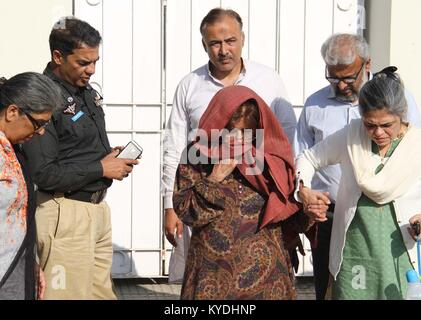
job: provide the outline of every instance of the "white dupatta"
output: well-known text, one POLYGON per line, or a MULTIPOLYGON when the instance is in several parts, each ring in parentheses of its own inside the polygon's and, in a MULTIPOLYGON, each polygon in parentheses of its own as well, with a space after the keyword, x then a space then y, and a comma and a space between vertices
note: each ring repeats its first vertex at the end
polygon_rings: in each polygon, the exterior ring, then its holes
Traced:
POLYGON ((361 119, 357 119, 352 121, 349 126, 347 141, 347 148, 357 183, 363 193, 378 204, 386 204, 404 195, 408 190, 421 176, 421 129, 410 125, 406 133, 392 155, 378 174, 374 173, 379 164, 372 155, 372 141, 368 135, 361 119))

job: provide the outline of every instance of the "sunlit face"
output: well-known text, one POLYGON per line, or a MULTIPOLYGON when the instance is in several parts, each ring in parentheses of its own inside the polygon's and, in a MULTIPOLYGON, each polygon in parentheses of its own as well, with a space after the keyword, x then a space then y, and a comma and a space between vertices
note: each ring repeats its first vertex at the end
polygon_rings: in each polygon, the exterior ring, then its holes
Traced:
POLYGON ((240 28, 239 24, 233 17, 225 16, 220 20, 210 25, 206 26, 202 41, 211 63, 211 71, 215 77, 220 78, 231 74, 232 73, 241 71, 241 60, 242 48, 244 44, 244 35, 240 28))
POLYGON ((82 44, 80 48, 73 50, 73 53, 64 57, 59 51, 55 50, 53 53, 53 59, 58 68, 54 70, 60 78, 77 87, 83 87, 87 85, 91 77, 95 72, 96 63, 99 59, 99 46, 95 47, 90 47, 86 45, 82 44))
POLYGON ((367 132, 370 137, 380 148, 389 146, 391 144, 392 140, 397 138, 402 131, 402 121, 400 117, 396 115, 392 114, 385 108, 382 109, 369 111, 363 114, 362 118, 365 129, 366 128, 367 132))
POLYGON ((344 79, 336 83, 331 83, 331 85, 335 91, 336 95, 339 100, 350 102, 356 102, 358 99, 359 92, 364 83, 369 79, 367 75, 370 69, 370 61, 368 61, 364 64, 363 60, 358 56, 351 65, 347 65, 327 66, 327 77, 339 79, 344 79), (355 79, 352 83, 345 79, 355 79))
POLYGON ((23 143, 30 140, 35 134, 42 135, 45 133, 45 127, 41 125, 44 125, 50 121, 52 113, 51 111, 41 113, 37 114, 33 113, 29 113, 29 117, 27 114, 21 112, 17 106, 11 104, 6 110, 3 116, 4 127, 3 131, 8 139, 12 144, 23 143))

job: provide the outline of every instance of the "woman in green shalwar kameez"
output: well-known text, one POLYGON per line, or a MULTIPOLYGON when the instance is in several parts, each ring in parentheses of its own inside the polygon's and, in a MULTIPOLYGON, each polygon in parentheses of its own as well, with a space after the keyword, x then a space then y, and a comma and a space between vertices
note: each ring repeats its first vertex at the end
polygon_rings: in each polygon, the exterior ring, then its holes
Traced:
POLYGON ((399 77, 394 72, 397 68, 389 67, 377 74, 363 86, 360 92, 359 104, 362 120, 353 120, 350 125, 330 136, 309 150, 305 150, 297 159, 297 171, 301 186, 299 193, 304 205, 311 206, 314 195, 312 190, 307 188, 315 171, 327 165, 340 163, 342 174, 335 210, 330 248, 329 269, 333 277, 331 292, 333 299, 403 299, 407 290, 406 271, 415 267, 416 253, 414 242, 407 230, 410 218, 421 211, 421 130, 405 122, 407 107, 403 85, 399 77))
MULTIPOLYGON (((333 282, 332 298, 345 300, 356 299, 372 300, 377 299, 402 299, 407 289, 407 282, 405 276, 406 271, 412 268, 396 219, 394 209, 391 203, 379 205, 362 193, 358 202, 356 214, 347 231, 342 264, 337 280, 333 282), (363 275, 365 279, 365 285, 357 283, 363 275), (360 275, 362 269, 357 266, 364 266, 365 273, 360 275)), ((389 151, 385 154, 385 159, 389 158, 402 139, 393 140, 389 151)), ((378 155, 377 145, 373 142, 373 154, 378 155)), ((375 173, 381 172, 382 167, 381 163, 375 173)))

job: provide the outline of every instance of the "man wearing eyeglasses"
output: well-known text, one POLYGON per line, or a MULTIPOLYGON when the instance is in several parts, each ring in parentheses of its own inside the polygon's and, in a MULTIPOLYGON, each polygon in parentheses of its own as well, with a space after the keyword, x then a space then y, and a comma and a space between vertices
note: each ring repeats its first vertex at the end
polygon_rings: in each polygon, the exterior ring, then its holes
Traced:
MULTIPOLYGON (((351 34, 335 34, 328 38, 322 46, 321 53, 326 65, 325 72, 325 78, 330 84, 310 96, 306 101, 298 122, 295 150, 297 155, 306 149, 310 148, 330 135, 346 126, 353 119, 360 118, 358 97, 360 89, 371 77, 371 61, 368 44, 363 37, 351 34)), ((312 249, 313 266, 316 296, 318 300, 324 299, 328 285, 329 275, 328 267, 330 238, 332 226, 333 215, 341 173, 339 165, 326 167, 315 174, 312 183, 312 189, 328 192, 331 202, 327 216, 329 220, 319 224, 318 233, 318 247, 312 249)), ((408 121, 413 124, 421 126, 421 120, 418 108, 411 94, 406 91, 406 97, 408 105, 408 121)))
MULTIPOLYGON (((104 199, 113 179, 121 180, 131 172, 137 161, 133 160, 116 158, 119 150, 111 149, 106 132, 104 112, 101 105, 101 96, 90 86, 89 81, 95 70, 95 65, 99 58, 99 47, 101 40, 99 32, 85 22, 74 18, 63 18, 55 25, 50 35, 51 60, 44 72, 50 78, 59 85, 63 99, 63 107, 52 115, 52 123, 46 128, 44 136, 36 137, 24 146, 34 181, 38 187, 36 220, 37 228, 38 253, 41 267, 44 271, 46 282, 45 299, 116 299, 111 283, 112 247, 110 210, 104 199)), ((46 124, 33 119, 28 115, 35 128, 39 129, 46 124)))

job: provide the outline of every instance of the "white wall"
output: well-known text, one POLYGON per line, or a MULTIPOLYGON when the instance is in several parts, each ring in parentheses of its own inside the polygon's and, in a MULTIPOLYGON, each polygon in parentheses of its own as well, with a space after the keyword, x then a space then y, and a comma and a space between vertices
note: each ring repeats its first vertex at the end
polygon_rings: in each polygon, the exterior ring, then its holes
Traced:
POLYGON ((48 42, 48 38, 52 27, 55 21, 62 16, 72 15, 72 0, 44 0, 40 1, 26 0, 0 0, 0 7, 1 34, 0 49, 0 76, 10 77, 15 74, 26 71, 33 71, 42 72, 46 64, 50 58, 48 42))
POLYGON ((417 0, 367 0, 367 6, 368 20, 367 39, 370 43, 373 60, 373 70, 377 71, 388 65, 393 65, 397 66, 406 86, 414 95, 418 105, 421 111, 421 85, 419 79, 419 75, 421 72, 421 39, 419 32, 421 26, 419 20, 419 14, 421 11, 421 1, 417 0))
POLYGON ((373 60, 372 63, 372 67, 373 71, 381 70, 383 67, 389 65, 390 61, 390 49, 391 45, 390 38, 391 30, 390 26, 391 14, 391 4, 392 0, 368 0, 366 2, 368 23, 365 36, 370 45, 371 52, 373 60))
POLYGON ((392 0, 391 39, 390 64, 398 66, 406 87, 413 93, 421 110, 421 85, 420 81, 421 67, 421 38, 419 33, 421 29, 420 17, 421 9, 421 1, 417 0, 392 0))

